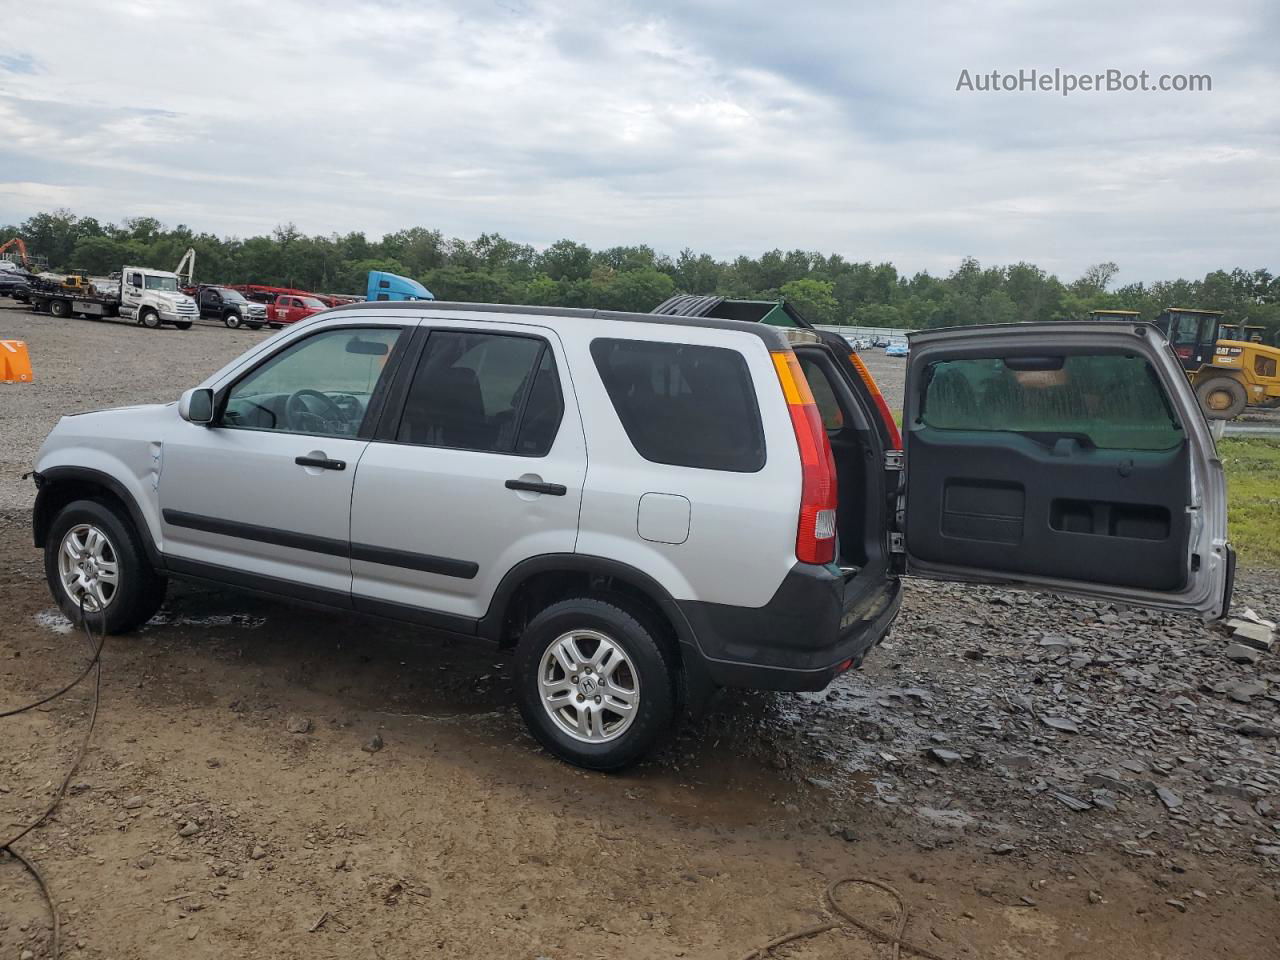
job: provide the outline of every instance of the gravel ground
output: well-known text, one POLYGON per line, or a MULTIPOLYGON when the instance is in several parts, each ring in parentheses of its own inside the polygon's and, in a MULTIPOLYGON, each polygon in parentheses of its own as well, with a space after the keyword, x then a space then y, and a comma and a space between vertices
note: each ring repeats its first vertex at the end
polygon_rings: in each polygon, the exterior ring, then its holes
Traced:
MULTIPOLYGON (((175 583, 162 613, 139 633, 107 642, 100 719, 87 758, 56 818, 25 840, 61 902, 65 942, 76 957, 415 957, 740 957, 755 945, 821 919, 820 889, 845 873, 881 879, 899 889, 912 912, 906 935, 945 957, 1274 958, 1280 914, 1280 652, 1237 663, 1223 627, 1118 607, 999 589, 909 581, 901 620, 859 673, 845 675, 821 695, 724 693, 660 756, 623 776, 603 777, 568 768, 538 751, 514 710, 504 654, 469 642, 421 642, 411 628, 175 583)), ((28 533, 29 486, 14 481, 59 411, 173 397, 264 334, 200 328, 184 333, 2 314, 0 332, 31 343, 37 383, 0 387, 0 430, 6 438, 0 518, 0 587, 7 605, 0 640, 0 707, 30 699, 75 675, 84 643, 54 611, 28 533)), ((84 732, 90 691, 80 688, 47 708, 0 721, 0 823, 21 822, 44 804, 84 732)), ((42 952, 48 931, 35 888, 15 865, 0 861, 0 957, 42 952)), ((1280 611, 1280 571, 1241 569, 1235 601, 1275 620, 1280 611)), ((832 932, 780 956, 881 956, 859 934, 832 932)), ((890 928, 888 901, 857 890, 842 894, 860 917, 890 928)))

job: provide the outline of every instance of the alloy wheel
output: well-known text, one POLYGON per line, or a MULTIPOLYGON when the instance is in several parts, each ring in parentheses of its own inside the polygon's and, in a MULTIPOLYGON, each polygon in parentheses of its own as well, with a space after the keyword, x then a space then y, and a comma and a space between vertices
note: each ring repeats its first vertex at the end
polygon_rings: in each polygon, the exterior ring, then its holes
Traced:
POLYGON ((604 633, 583 628, 562 634, 549 643, 541 658, 538 674, 539 697, 544 709, 559 729, 572 738, 587 743, 604 743, 620 737, 634 722, 640 703, 639 673, 623 648, 604 633))
POLYGON ((102 612, 112 602, 119 589, 119 561, 114 547, 104 532, 94 524, 82 523, 71 527, 63 537, 58 556, 58 566, 60 581, 65 592, 74 604, 88 612, 102 612))

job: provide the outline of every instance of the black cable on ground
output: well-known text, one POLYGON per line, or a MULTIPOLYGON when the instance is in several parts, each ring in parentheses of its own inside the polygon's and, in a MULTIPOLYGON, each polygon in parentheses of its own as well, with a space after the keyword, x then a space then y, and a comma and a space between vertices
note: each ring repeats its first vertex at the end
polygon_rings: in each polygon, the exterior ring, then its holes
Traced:
POLYGON ((51 802, 39 816, 27 824, 15 835, 0 843, 0 852, 9 854, 29 872, 35 880, 47 904, 52 920, 52 930, 49 955, 55 960, 60 958, 60 917, 49 887, 44 877, 33 861, 12 846, 46 821, 60 805, 72 778, 86 754, 95 727, 100 701, 101 673, 101 654, 106 638, 105 627, 96 645, 85 614, 82 599, 80 609, 82 625, 93 656, 78 678, 57 692, 20 707, 0 712, 0 718, 12 716, 32 710, 65 694, 77 685, 96 667, 93 701, 89 722, 83 741, 51 802))
POLYGON ((892 960, 899 960, 901 949, 929 960, 945 960, 940 955, 903 939, 908 913, 904 900, 894 888, 880 881, 852 876, 844 876, 832 881, 824 891, 823 901, 827 909, 836 915, 837 920, 820 923, 776 938, 746 954, 742 960, 762 960, 776 947, 835 929, 847 924, 890 946, 892 960), (874 887, 887 893, 894 898, 897 908, 897 919, 892 933, 886 933, 855 917, 835 901, 835 891, 844 884, 861 884, 874 887))

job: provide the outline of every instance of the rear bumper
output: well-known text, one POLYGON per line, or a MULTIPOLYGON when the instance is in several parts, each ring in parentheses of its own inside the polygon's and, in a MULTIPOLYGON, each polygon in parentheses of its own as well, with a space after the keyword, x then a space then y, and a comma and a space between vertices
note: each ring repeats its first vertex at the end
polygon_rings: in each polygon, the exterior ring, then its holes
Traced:
POLYGON ((887 574, 868 584, 864 576, 847 580, 828 568, 797 564, 765 607, 751 608, 697 601, 676 601, 690 626, 709 679, 721 686, 776 690, 813 691, 824 689, 842 670, 859 665, 869 649, 881 640, 898 613, 901 601, 901 581, 887 574))

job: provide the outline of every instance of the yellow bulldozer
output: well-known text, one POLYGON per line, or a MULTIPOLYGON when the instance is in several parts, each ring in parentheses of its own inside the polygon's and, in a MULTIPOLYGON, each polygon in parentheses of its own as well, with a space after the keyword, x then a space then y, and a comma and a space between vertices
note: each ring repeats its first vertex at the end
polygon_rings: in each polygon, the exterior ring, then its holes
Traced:
MULTIPOLYGON (((1190 379, 1206 418, 1228 420, 1236 418, 1249 406, 1280 406, 1280 349, 1260 342, 1259 328, 1223 323, 1223 311, 1168 307, 1153 322, 1165 335, 1190 379)), ((1093 320, 1139 320, 1141 315, 1135 310, 1096 310, 1089 315, 1093 320)))

